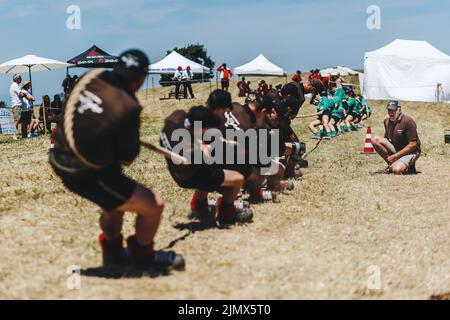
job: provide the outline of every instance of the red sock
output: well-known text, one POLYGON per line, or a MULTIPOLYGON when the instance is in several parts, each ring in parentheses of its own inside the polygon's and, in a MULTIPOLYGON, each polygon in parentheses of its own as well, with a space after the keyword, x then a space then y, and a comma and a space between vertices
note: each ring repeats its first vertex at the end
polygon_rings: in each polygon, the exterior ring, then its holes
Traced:
POLYGON ((206 195, 205 199, 198 199, 194 194, 192 197, 190 204, 191 209, 199 210, 199 211, 208 209, 208 202, 207 197, 206 195))
POLYGON ((99 235, 99 242, 101 246, 102 252, 108 255, 123 254, 123 236, 121 235, 117 238, 113 240, 106 240, 104 232, 99 235))
POLYGON ((140 265, 147 265, 151 263, 153 259, 154 254, 153 243, 149 245, 143 246, 137 243, 136 236, 135 235, 131 236, 127 239, 127 241, 128 249, 131 257, 134 261, 136 263, 140 265))

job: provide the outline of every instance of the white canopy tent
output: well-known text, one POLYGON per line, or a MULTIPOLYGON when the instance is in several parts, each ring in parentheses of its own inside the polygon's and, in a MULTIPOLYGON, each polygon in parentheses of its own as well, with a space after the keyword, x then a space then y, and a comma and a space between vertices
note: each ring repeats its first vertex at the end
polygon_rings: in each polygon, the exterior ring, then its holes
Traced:
POLYGON ((149 66, 149 74, 173 74, 177 69, 180 65, 184 70, 188 66, 190 66, 192 72, 199 74, 210 74, 210 69, 200 64, 190 60, 173 50, 171 53, 161 60, 149 66))
POLYGON ((369 99, 393 99, 398 100, 431 102, 440 101, 450 102, 450 57, 437 49, 425 41, 403 40, 397 39, 386 46, 374 51, 365 53, 364 70, 364 95, 369 99))
POLYGON ((334 68, 332 68, 322 69, 320 72, 321 76, 326 77, 331 75, 335 75, 340 74, 341 76, 356 75, 359 73, 355 71, 350 68, 343 66, 338 66, 334 68))
POLYGON ((17 73, 24 73, 28 71, 30 83, 31 81, 31 73, 34 72, 45 71, 49 71, 62 68, 65 68, 72 65, 67 63, 51 59, 40 57, 33 55, 26 55, 26 56, 8 61, 0 64, 0 73, 8 73, 12 74, 17 73))
POLYGON ((270 76, 286 76, 286 72, 281 68, 271 62, 265 57, 261 54, 254 59, 248 63, 238 67, 234 68, 234 74, 238 75, 257 76, 261 75, 270 76))

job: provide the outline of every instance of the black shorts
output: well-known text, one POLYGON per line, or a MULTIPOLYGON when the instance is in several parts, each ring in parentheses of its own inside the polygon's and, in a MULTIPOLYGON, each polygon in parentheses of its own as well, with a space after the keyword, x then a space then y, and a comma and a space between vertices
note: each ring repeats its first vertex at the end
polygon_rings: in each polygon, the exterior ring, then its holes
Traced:
POLYGON ((223 169, 227 170, 236 171, 242 174, 246 180, 252 173, 253 171, 253 166, 248 164, 224 164, 222 168, 223 169))
POLYGON ((221 82, 222 88, 228 88, 229 86, 229 80, 225 79, 222 79, 221 82))
POLYGON ((334 123, 339 123, 337 122, 341 121, 341 117, 334 115, 331 116, 331 118, 336 122, 334 123))
POLYGON ((330 118, 331 118, 331 114, 330 110, 328 110, 324 111, 321 115, 320 114, 318 119, 322 122, 323 116, 326 115, 330 118))
POLYGON ((192 189, 196 189, 208 192, 221 192, 222 185, 225 179, 224 171, 220 166, 214 165, 202 165, 195 169, 194 175, 189 178, 185 179, 180 179, 172 175, 175 181, 181 188, 192 189))
POLYGON ((120 207, 130 199, 136 188, 136 182, 123 174, 122 169, 119 164, 109 166, 99 170, 90 170, 78 173, 68 173, 62 170, 51 161, 51 164, 55 172, 61 179, 65 186, 71 191, 76 194, 91 201, 107 211, 112 211, 120 207))
POLYGON ((355 120, 359 119, 359 120, 361 119, 361 115, 354 112, 351 112, 350 114, 353 118, 355 120))

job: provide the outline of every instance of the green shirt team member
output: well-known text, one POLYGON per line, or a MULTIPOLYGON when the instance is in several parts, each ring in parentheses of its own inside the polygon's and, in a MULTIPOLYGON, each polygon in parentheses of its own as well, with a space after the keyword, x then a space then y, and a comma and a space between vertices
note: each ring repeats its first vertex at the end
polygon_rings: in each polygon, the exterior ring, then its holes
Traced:
POLYGON ((331 116, 331 111, 335 104, 333 99, 329 99, 328 97, 317 94, 316 98, 314 99, 313 103, 316 107, 317 112, 322 114, 318 115, 318 119, 310 123, 309 128, 313 134, 313 138, 320 138, 323 134, 324 137, 329 139, 333 134, 329 124, 331 116), (320 131, 317 130, 316 127, 319 127, 320 131), (324 127, 322 128, 324 129, 320 128, 320 126, 324 127))
POLYGON ((360 96, 359 99, 360 102, 362 107, 361 110, 361 119, 364 120, 365 120, 370 117, 373 111, 371 107, 368 105, 366 100, 364 96, 360 96))
POLYGON ((345 125, 347 129, 349 128, 354 131, 357 130, 356 124, 358 124, 361 120, 361 106, 360 102, 356 99, 355 93, 352 91, 348 93, 349 96, 347 100, 348 112, 348 114, 345 120, 345 125))

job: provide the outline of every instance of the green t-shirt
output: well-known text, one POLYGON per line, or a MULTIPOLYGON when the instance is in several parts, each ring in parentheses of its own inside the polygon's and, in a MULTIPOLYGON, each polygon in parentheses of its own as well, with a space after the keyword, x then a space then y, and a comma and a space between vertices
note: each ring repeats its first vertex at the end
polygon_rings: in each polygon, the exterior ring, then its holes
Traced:
POLYGON ((361 106, 360 102, 356 99, 351 97, 352 98, 349 98, 347 103, 348 103, 349 110, 350 110, 355 113, 359 115, 361 111, 361 106))
POLYGON ((367 103, 365 98, 363 97, 362 96, 360 102, 363 108, 365 108, 365 111, 368 115, 368 113, 372 113, 372 109, 367 103))
POLYGON ((341 101, 346 99, 346 95, 344 89, 342 88, 337 88, 335 91, 333 99, 334 99, 335 103, 337 103, 341 104, 343 102, 341 101))
POLYGON ((317 112, 331 110, 334 106, 334 100, 324 96, 322 97, 321 97, 317 106, 317 112))
POLYGON ((333 116, 337 117, 342 118, 345 113, 345 110, 342 103, 339 103, 337 107, 335 106, 332 111, 331 114, 333 116))

